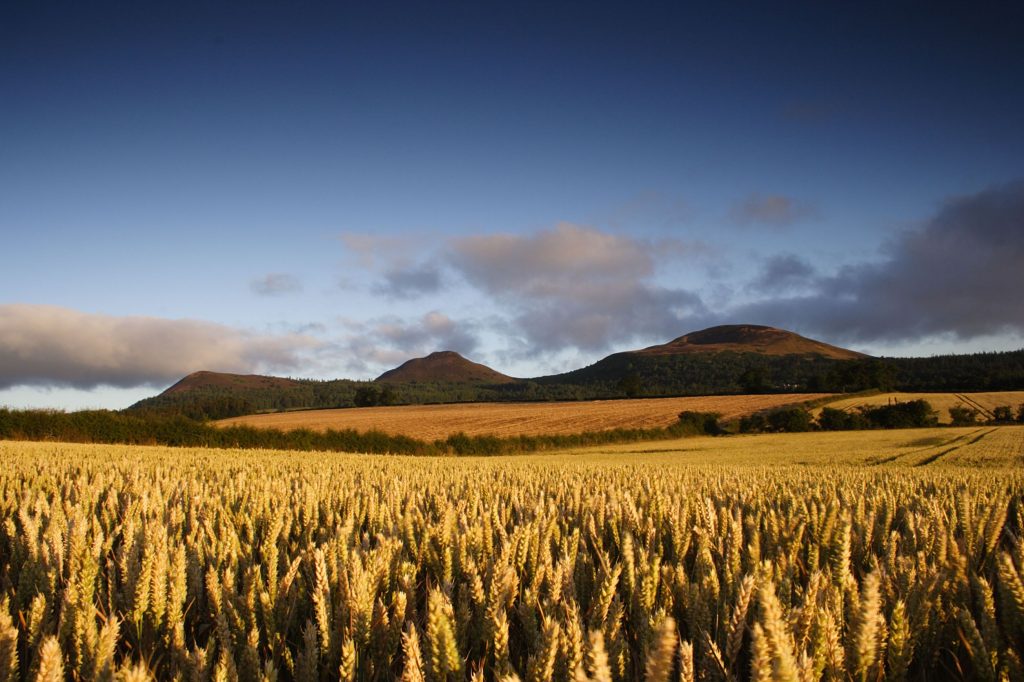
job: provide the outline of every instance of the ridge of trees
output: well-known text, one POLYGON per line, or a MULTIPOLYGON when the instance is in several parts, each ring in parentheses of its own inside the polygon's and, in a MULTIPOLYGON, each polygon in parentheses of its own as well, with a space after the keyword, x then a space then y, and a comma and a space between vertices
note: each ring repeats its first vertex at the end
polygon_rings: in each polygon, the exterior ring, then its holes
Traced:
POLYGON ((210 387, 156 396, 136 403, 131 409, 199 419, 220 419, 260 412, 401 404, 556 401, 753 393, 858 392, 869 389, 910 391, 987 391, 1024 389, 1024 350, 1007 352, 913 358, 866 358, 862 360, 835 360, 817 356, 774 356, 730 352, 668 356, 613 355, 589 367, 562 374, 504 384, 481 384, 422 382, 383 385, 371 381, 335 380, 297 380, 293 386, 253 389, 210 387))

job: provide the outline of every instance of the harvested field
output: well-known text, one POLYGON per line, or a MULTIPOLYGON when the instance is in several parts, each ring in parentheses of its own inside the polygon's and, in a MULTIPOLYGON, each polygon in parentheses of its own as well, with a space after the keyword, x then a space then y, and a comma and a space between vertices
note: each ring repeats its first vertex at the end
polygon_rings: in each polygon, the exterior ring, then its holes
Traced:
POLYGON ((647 428, 669 426, 681 411, 719 412, 725 420, 735 418, 761 410, 826 397, 830 394, 785 394, 781 395, 744 395, 546 403, 480 403, 312 410, 244 416, 220 421, 221 425, 242 424, 257 427, 287 430, 305 428, 321 431, 335 429, 375 430, 429 440, 443 438, 451 434, 512 436, 520 435, 570 434, 619 428, 647 428))
MULTIPOLYGON (((857 397, 838 400, 828 404, 828 407, 845 410, 852 410, 862 406, 882 406, 894 401, 903 402, 920 399, 928 401, 937 412, 940 423, 950 423, 949 408, 960 405, 978 410, 980 420, 990 419, 993 408, 1004 405, 1011 406, 1015 414, 1019 405, 1024 404, 1024 391, 1005 391, 999 392, 950 393, 903 393, 897 392, 883 393, 866 397, 857 397)), ((816 416, 820 412, 819 408, 813 411, 816 416)))

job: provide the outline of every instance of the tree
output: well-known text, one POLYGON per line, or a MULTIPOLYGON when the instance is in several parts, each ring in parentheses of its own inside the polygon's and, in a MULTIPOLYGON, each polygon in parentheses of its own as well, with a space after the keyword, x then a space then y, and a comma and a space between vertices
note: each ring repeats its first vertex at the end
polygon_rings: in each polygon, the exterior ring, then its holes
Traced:
POLYGON ((353 400, 354 404, 358 407, 367 407, 379 405, 380 395, 380 390, 375 386, 369 385, 360 387, 356 391, 353 400))
POLYGON ((743 372, 739 378, 739 383, 744 392, 749 393, 760 393, 764 392, 770 388, 767 371, 762 367, 750 367, 743 372))
POLYGON ((768 415, 767 419, 770 430, 778 432, 803 432, 812 430, 812 422, 810 414, 804 409, 796 407, 775 410, 768 415))
POLYGON ((961 405, 957 405, 949 408, 949 413, 953 426, 968 426, 977 423, 978 410, 961 405))
POLYGON ((741 417, 739 424, 739 431, 742 433, 759 433, 764 431, 767 427, 767 418, 762 414, 757 413, 741 417))
POLYGON ((618 386, 619 390, 623 392, 626 396, 631 398, 639 395, 643 387, 643 384, 639 376, 635 373, 630 373, 625 376, 619 381, 618 386))
POLYGON ((1013 421, 1013 415, 1012 408, 1007 405, 995 407, 992 412, 993 417, 992 421, 996 423, 1009 423, 1013 421))

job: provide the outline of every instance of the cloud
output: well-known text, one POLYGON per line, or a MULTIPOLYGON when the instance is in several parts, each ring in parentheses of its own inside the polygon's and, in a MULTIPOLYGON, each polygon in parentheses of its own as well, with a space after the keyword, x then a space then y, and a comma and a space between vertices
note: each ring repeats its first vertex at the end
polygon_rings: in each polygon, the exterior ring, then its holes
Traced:
POLYGON ((799 327, 849 341, 904 341, 944 335, 965 339, 1004 333, 1024 333, 1024 180, 951 200, 919 229, 904 233, 885 247, 881 262, 847 266, 833 276, 819 279, 814 294, 768 299, 741 308, 734 313, 746 320, 799 327))
POLYGON ((413 357, 423 356, 438 350, 452 350, 465 355, 477 349, 479 343, 473 323, 457 321, 438 311, 431 311, 412 321, 394 317, 380 318, 366 322, 349 322, 351 332, 345 344, 349 370, 364 372, 382 367, 390 368, 413 357))
POLYGON ((769 258, 764 262, 761 272, 747 288, 752 290, 775 293, 789 291, 813 284, 815 280, 816 272, 814 267, 795 254, 779 254, 769 258))
POLYGON ((369 268, 377 267, 381 262, 390 263, 396 260, 407 259, 410 252, 416 249, 416 245, 410 235, 383 235, 364 233, 354 233, 350 232, 342 234, 340 238, 347 250, 354 255, 362 266, 369 268))
POLYGON ((640 227, 648 227, 664 229, 674 228, 692 221, 695 211, 689 203, 681 198, 656 191, 645 191, 635 195, 628 200, 611 208, 602 221, 613 227, 630 229, 640 227))
POLYGON ((441 272, 437 267, 429 264, 422 264, 409 267, 395 267, 385 272, 383 276, 383 281, 374 284, 371 289, 373 293, 395 299, 409 299, 437 292, 442 288, 441 272))
POLYGON ((82 388, 87 389, 103 385, 122 387, 165 385, 191 372, 203 369, 230 372, 286 371, 299 367, 305 353, 314 351, 321 345, 313 338, 297 334, 261 335, 209 322, 141 317, 123 317, 85 313, 56 306, 9 304, 0 306, 0 389, 21 385, 82 388))
POLYGON ((754 193, 735 205, 730 212, 730 218, 737 224, 742 226, 765 225, 776 227, 787 227, 799 222, 819 216, 818 211, 814 206, 783 195, 762 195, 754 193))
POLYGON ((660 245, 565 222, 531 235, 498 234, 469 237, 454 241, 447 262, 473 286, 513 309, 511 332, 523 335, 535 352, 572 348, 591 351, 605 349, 615 342, 653 336, 679 335, 686 319, 707 314, 699 298, 694 293, 658 287, 652 283, 660 245))
POLYGON ((253 292, 262 296, 275 296, 296 293, 302 291, 302 283, 295 277, 286 273, 271 273, 250 282, 250 287, 253 292))
MULTIPOLYGON (((429 257, 436 249, 437 239, 425 234, 385 235, 346 233, 340 237, 349 253, 355 256, 359 266, 382 278, 370 285, 370 293, 393 299, 410 299, 439 292, 443 287, 442 269, 429 257)), ((346 281, 340 285, 344 288, 351 288, 351 283, 346 281)))
POLYGON ((586 296, 595 290, 626 280, 633 281, 653 275, 654 261, 647 248, 630 238, 568 223, 561 223, 554 228, 530 236, 501 234, 467 237, 455 241, 449 259, 455 268, 472 284, 491 294, 500 295, 514 294, 532 297, 586 296))

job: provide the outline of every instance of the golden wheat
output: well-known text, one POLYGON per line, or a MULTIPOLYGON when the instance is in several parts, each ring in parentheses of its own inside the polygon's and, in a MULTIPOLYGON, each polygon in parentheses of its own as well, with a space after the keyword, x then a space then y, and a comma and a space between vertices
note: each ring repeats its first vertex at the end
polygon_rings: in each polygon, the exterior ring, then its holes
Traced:
POLYGON ((666 452, 629 452, 638 446, 597 449, 585 454, 483 459, 398 458, 339 454, 0 443, 0 679, 373 680, 883 679, 941 678, 956 670, 966 678, 1023 679, 1019 652, 1024 646, 1024 476, 1018 468, 1024 429, 1008 427, 997 431, 945 430, 878 434, 823 434, 694 440, 660 444, 666 452))

